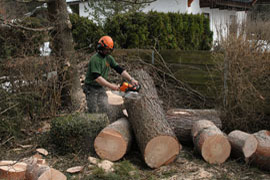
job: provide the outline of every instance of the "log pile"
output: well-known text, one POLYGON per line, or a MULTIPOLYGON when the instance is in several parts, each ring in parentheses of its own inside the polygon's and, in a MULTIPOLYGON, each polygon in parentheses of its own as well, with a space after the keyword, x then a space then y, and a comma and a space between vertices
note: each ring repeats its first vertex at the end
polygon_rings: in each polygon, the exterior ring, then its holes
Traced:
POLYGON ((157 168, 172 162, 179 153, 181 149, 181 145, 178 140, 182 143, 188 145, 193 144, 195 148, 200 154, 205 161, 211 164, 220 164, 226 161, 230 155, 238 158, 241 157, 247 161, 251 161, 259 166, 263 166, 265 169, 269 169, 270 159, 270 145, 269 131, 259 132, 253 135, 237 130, 231 132, 228 136, 221 131, 222 125, 219 112, 212 109, 171 109, 165 114, 160 103, 152 78, 145 72, 141 70, 134 73, 135 78, 141 83, 140 99, 122 99, 108 92, 109 98, 109 104, 118 106, 119 111, 114 114, 108 114, 118 121, 111 120, 111 124, 106 127, 99 133, 94 142, 95 151, 100 158, 112 161, 120 160, 128 151, 131 145, 132 140, 134 136, 142 154, 143 159, 148 166, 152 168, 157 168), (126 109, 128 116, 123 118, 123 109, 126 109), (121 116, 117 117, 119 112, 121 116))
POLYGON ((194 145, 196 150, 201 154, 205 161, 211 164, 220 164, 226 161, 227 159, 230 155, 231 150, 231 146, 228 140, 228 139, 220 129, 216 127, 214 123, 210 121, 206 120, 201 120, 194 123, 191 134, 193 138, 194 145))

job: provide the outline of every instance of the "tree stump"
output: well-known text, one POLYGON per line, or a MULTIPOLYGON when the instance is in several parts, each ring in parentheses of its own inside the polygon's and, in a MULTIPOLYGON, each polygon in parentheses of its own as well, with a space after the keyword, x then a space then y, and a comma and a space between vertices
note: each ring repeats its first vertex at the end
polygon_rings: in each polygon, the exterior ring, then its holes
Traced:
POLYGON ((15 180, 24 180, 25 178, 25 176, 27 165, 26 163, 13 161, 1 161, 0 164, 0 179, 15 180))
POLYGON ((101 131, 95 139, 94 143, 94 147, 97 154, 101 159, 106 159, 112 161, 116 161, 122 158, 126 153, 129 149, 131 144, 132 138, 132 131, 131 126, 127 119, 125 118, 121 118, 108 126, 101 131))
POLYGON ((231 145, 232 149, 232 156, 239 158, 239 157, 245 159, 243 160, 248 161, 248 157, 249 159, 255 152, 256 151, 258 142, 257 141, 254 135, 249 134, 245 132, 237 130, 235 130, 228 134, 228 139, 231 145))
POLYGON ((139 82, 141 86, 140 94, 141 98, 136 100, 134 99, 125 99, 124 102, 129 118, 128 119, 132 126, 138 145, 143 156, 145 162, 149 167, 153 168, 157 168, 163 165, 165 165, 173 161, 179 153, 181 146, 178 141, 173 131, 167 121, 156 91, 153 81, 149 75, 143 70, 139 70, 134 72, 134 76, 139 82))
POLYGON ((205 161, 211 164, 220 164, 226 161, 226 159, 230 156, 231 148, 230 144, 227 138, 219 128, 217 128, 213 122, 206 120, 201 120, 194 123, 191 134, 192 135, 195 149, 201 154, 205 161))
POLYGON ((194 123, 200 120, 206 119, 213 122, 218 128, 222 128, 222 123, 219 116, 219 112, 213 109, 171 109, 167 111, 166 117, 168 122, 172 128, 181 144, 190 145, 192 145, 192 138, 190 134, 192 127, 194 123))
POLYGON ((258 141, 258 145, 256 151, 250 159, 251 163, 255 164, 255 165, 264 170, 270 171, 270 131, 264 130, 262 130, 258 132, 253 134, 257 140, 258 141))

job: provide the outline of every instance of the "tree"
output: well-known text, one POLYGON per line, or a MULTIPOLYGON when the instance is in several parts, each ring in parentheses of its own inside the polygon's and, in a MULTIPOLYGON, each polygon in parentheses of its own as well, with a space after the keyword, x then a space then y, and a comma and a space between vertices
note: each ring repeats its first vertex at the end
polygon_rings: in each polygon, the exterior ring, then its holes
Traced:
POLYGON ((88 7, 85 7, 85 11, 88 12, 90 17, 96 22, 100 25, 102 25, 103 24, 105 19, 117 15, 121 13, 134 12, 141 11, 145 6, 149 5, 150 1, 140 0, 135 1, 133 0, 122 1, 120 0, 89 0, 88 3, 88 7))

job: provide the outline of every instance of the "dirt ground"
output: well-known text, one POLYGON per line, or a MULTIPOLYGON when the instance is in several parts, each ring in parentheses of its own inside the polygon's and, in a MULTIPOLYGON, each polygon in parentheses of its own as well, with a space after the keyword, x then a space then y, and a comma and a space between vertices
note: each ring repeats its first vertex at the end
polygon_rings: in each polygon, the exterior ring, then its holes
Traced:
MULTIPOLYGON (((128 176, 124 175, 122 171, 117 171, 111 174, 121 174, 121 179, 155 180, 270 180, 270 173, 260 170, 255 167, 249 165, 240 160, 232 159, 228 159, 225 163, 218 165, 212 165, 207 163, 198 155, 193 151, 193 147, 186 147, 184 146, 179 155, 174 162, 166 166, 163 166, 157 169, 150 169, 143 161, 139 150, 135 147, 122 159, 114 164, 117 165, 121 165, 121 163, 125 162, 134 167, 133 170, 126 169, 128 176), (137 174, 136 178, 131 174, 135 172, 137 174)), ((77 154, 68 154, 64 156, 61 156, 55 153, 52 146, 49 145, 45 147, 48 151, 49 155, 43 157, 50 167, 57 169, 65 174, 68 179, 72 180, 83 179, 81 180, 96 179, 118 179, 120 178, 111 178, 115 176, 108 176, 101 174, 93 176, 97 169, 90 165, 89 161, 87 160, 88 156, 77 154), (74 174, 66 173, 67 169, 76 166, 83 166, 84 168, 82 172, 74 174)), ((26 158, 36 154, 36 148, 40 146, 36 141, 44 135, 40 134, 34 137, 36 138, 30 137, 17 143, 16 140, 12 139, 1 145, 0 152, 1 160, 16 160, 20 161, 24 158, 26 158), (27 147, 21 145, 32 145, 27 147)))

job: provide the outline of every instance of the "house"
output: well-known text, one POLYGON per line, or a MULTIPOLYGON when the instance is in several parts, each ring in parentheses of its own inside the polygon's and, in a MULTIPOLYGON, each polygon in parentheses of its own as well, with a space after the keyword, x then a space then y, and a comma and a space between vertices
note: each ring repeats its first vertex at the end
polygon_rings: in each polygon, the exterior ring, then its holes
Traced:
MULTIPOLYGON (((270 0, 157 0, 150 4, 143 9, 143 12, 148 12, 152 10, 160 12, 175 12, 191 14, 203 14, 210 19, 210 28, 213 32, 213 38, 214 42, 219 41, 220 37, 224 36, 228 33, 230 24, 233 22, 240 24, 246 20, 247 16, 247 11, 251 9, 255 4, 270 4, 270 0)), ((67 0, 68 5, 77 11, 80 16, 87 17, 89 16, 87 10, 85 9, 89 9, 87 1, 79 0, 67 0)))

